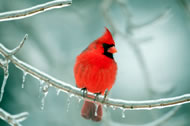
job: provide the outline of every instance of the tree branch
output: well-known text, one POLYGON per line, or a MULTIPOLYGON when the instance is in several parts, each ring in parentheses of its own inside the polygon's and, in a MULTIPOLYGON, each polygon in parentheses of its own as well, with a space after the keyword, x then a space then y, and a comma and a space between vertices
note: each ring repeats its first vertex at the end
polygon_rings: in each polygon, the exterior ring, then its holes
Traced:
POLYGON ((24 38, 23 39, 20 43, 19 46, 18 46, 12 50, 11 55, 15 55, 22 47, 24 43, 28 36, 28 34, 25 34, 24 38))
POLYGON ((4 75, 3 82, 1 88, 0 92, 1 90, 0 95, 0 103, 2 101, 4 92, 4 89, 6 85, 8 77, 9 77, 8 66, 9 61, 5 59, 5 60, 0 59, 0 66, 4 71, 4 75))
POLYGON ((21 126, 20 122, 24 121, 27 117, 29 114, 27 112, 19 113, 21 114, 12 115, 7 112, 1 108, 0 109, 0 118, 5 121, 12 126, 21 126))
MULTIPOLYGON (((163 108, 176 106, 188 103, 190 103, 190 94, 186 94, 179 96, 171 98, 167 98, 154 100, 140 101, 129 101, 125 100, 108 98, 104 101, 104 97, 102 96, 98 96, 97 100, 96 97, 96 95, 92 93, 88 92, 86 96, 84 96, 86 99, 107 105, 111 107, 115 107, 128 110, 144 110, 159 109, 163 108)), ((83 97, 83 94, 81 91, 81 89, 75 87, 67 83, 61 81, 45 73, 44 73, 30 65, 20 60, 10 53, 12 51, 8 49, 1 44, 0 45, 0 53, 14 64, 16 65, 16 67, 23 71, 27 72, 27 73, 41 81, 43 81, 57 89, 61 90, 61 91, 70 93, 73 95, 83 97)))
POLYGON ((72 0, 56 0, 42 4, 34 6, 33 7, 21 10, 12 11, 1 13, 0 14, 0 22, 5 21, 15 20, 20 19, 27 18, 27 17, 35 15, 45 11, 57 8, 61 8, 63 7, 70 6, 72 2, 72 0))

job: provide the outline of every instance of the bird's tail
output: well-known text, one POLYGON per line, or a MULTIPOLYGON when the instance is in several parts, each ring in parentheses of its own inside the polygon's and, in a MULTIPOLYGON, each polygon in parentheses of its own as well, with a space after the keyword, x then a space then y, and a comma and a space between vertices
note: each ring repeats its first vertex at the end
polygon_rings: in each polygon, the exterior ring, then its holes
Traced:
POLYGON ((103 113, 102 109, 102 105, 100 104, 96 106, 95 103, 85 100, 81 111, 81 116, 85 118, 86 119, 92 119, 94 121, 101 121, 103 113))

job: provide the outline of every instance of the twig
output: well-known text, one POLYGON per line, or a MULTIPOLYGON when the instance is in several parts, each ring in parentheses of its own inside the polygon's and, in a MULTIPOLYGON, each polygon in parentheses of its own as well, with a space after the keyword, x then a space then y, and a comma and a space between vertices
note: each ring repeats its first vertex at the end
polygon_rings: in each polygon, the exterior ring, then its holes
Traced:
MULTIPOLYGON (((144 110, 159 109, 163 108, 176 106, 188 103, 190 103, 190 94, 185 94, 183 95, 171 98, 167 98, 154 100, 142 101, 131 101, 116 99, 108 98, 104 101, 103 102, 104 97, 102 96, 98 96, 98 98, 96 102, 104 104, 110 106, 118 107, 119 108, 129 110, 144 110)), ((61 81, 45 73, 44 73, 30 65, 18 59, 13 55, 10 54, 11 50, 8 49, 1 44, 0 45, 0 53, 14 64, 15 64, 17 68, 21 69, 21 70, 26 72, 32 76, 40 80, 42 80, 55 88, 65 92, 71 93, 71 94, 83 97, 83 92, 82 94, 81 89, 75 87, 67 83, 61 81)), ((96 97, 96 95, 92 93, 89 92, 84 98, 94 101, 96 97)))
MULTIPOLYGON (((190 2, 186 0, 178 0, 179 4, 184 10, 186 14, 188 19, 190 20, 190 2)), ((188 25, 190 25, 188 24, 188 25)), ((188 22, 189 23, 189 22, 188 22)), ((190 26, 189 27, 190 27, 190 26)))
POLYGON ((1 13, 0 14, 0 22, 5 21, 15 20, 30 17, 28 16, 32 16, 38 14, 42 12, 46 12, 45 11, 57 8, 65 7, 71 5, 72 1, 73 0, 53 0, 55 1, 48 2, 43 4, 37 5, 33 7, 21 10, 12 11, 1 13))
POLYGON ((171 8, 168 7, 165 11, 164 9, 164 12, 163 12, 159 15, 155 17, 151 20, 143 23, 141 24, 134 24, 133 27, 135 29, 137 29, 145 27, 149 25, 149 26, 156 23, 157 22, 162 21, 160 20, 166 19, 167 16, 168 18, 171 12, 171 8))
POLYGON ((113 1, 114 0, 103 0, 102 4, 101 5, 101 10, 102 8, 103 15, 105 19, 108 23, 110 25, 112 32, 113 37, 118 31, 116 27, 114 25, 113 21, 111 19, 110 14, 109 16, 108 12, 113 1))
POLYGON ((11 55, 15 55, 22 47, 24 43, 28 36, 28 34, 25 34, 24 38, 23 39, 20 43, 19 46, 18 46, 12 50, 11 55))
POLYGON ((1 87, 0 98, 0 103, 2 101, 4 92, 4 89, 6 85, 8 77, 9 77, 8 66, 8 62, 10 62, 6 59, 4 60, 0 59, 0 67, 2 67, 4 71, 4 75, 3 82, 1 87))
POLYGON ((12 115, 7 112, 1 108, 0 109, 0 118, 5 121, 12 126, 23 126, 19 123, 25 120, 29 114, 27 112, 19 113, 21 114, 12 115))

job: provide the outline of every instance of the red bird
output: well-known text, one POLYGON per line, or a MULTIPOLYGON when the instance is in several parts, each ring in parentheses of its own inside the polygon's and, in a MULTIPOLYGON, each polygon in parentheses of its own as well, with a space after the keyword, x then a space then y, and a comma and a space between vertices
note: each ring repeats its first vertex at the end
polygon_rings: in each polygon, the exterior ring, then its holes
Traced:
MULTIPOLYGON (((104 95, 106 89, 109 91, 112 87, 115 81, 116 77, 117 69, 117 65, 113 57, 113 54, 117 52, 116 48, 115 47, 115 43, 110 32, 107 28, 105 28, 106 30, 103 36, 102 36, 90 44, 81 54, 77 56, 76 61, 76 63, 74 67, 74 74, 77 87, 85 89, 90 92, 104 95)), ((81 111, 81 116, 87 119, 91 119, 94 121, 101 121, 102 117, 102 106, 103 105, 99 104, 97 109, 95 103, 85 100, 84 104, 81 111)))

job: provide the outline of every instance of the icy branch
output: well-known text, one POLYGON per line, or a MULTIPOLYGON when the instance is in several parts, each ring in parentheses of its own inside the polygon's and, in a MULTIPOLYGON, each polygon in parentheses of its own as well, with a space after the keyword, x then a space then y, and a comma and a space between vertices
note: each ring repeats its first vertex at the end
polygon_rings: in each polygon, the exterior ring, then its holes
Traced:
POLYGON ((17 45, 17 47, 13 49, 11 53, 13 53, 10 55, 15 55, 22 47, 24 43, 28 36, 27 34, 26 34, 23 39, 20 43, 18 47, 17 45))
POLYGON ((65 7, 71 5, 72 1, 73 0, 53 0, 55 1, 48 2, 43 4, 37 5, 33 7, 21 10, 12 11, 1 13, 0 14, 0 22, 5 21, 15 20, 30 17, 28 16, 32 16, 38 14, 42 12, 46 12, 45 11, 57 8, 60 8, 65 7))
MULTIPOLYGON (((104 101, 104 97, 103 96, 99 96, 96 100, 96 95, 92 93, 88 92, 86 96, 84 96, 84 98, 88 99, 89 100, 104 104, 111 107, 115 107, 128 110, 144 110, 159 109, 163 108, 176 106, 188 103, 190 103, 190 94, 185 94, 180 96, 169 98, 159 99, 155 100, 139 101, 129 101, 125 100, 108 98, 104 101)), ((30 65, 18 59, 13 55, 11 55, 11 53, 12 51, 8 49, 1 44, 0 45, 0 53, 14 64, 21 70, 26 72, 32 76, 40 80, 45 82, 51 86, 64 92, 67 92, 73 95, 83 97, 83 95, 83 94, 80 89, 73 86, 72 85, 59 80, 45 73, 44 73, 30 65)))
POLYGON ((5 59, 5 60, 0 59, 0 67, 3 68, 4 72, 4 77, 3 82, 1 87, 0 98, 0 103, 2 101, 4 92, 5 85, 6 85, 9 74, 8 69, 8 60, 5 59))
POLYGON ((5 121, 12 126, 23 126, 19 123, 25 120, 27 118, 28 114, 27 112, 19 113, 21 114, 12 115, 7 112, 1 108, 0 109, 0 118, 5 121))

